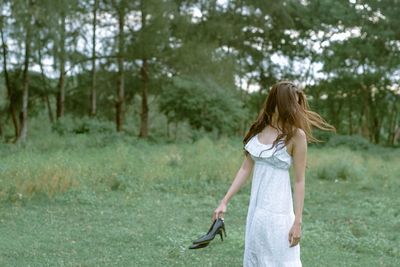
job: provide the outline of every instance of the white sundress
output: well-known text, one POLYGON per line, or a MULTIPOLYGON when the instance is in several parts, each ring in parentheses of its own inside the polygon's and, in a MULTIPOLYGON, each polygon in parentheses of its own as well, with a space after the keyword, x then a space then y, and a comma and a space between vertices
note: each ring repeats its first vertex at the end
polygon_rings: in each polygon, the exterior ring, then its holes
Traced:
POLYGON ((302 267, 300 256, 300 243, 293 247, 289 247, 288 235, 295 218, 293 207, 289 170, 292 163, 292 158, 287 152, 284 140, 280 140, 276 146, 269 150, 273 144, 263 144, 258 140, 258 133, 248 141, 244 148, 248 151, 255 162, 253 170, 250 199, 246 223, 245 236, 245 244, 243 262, 243 267, 302 267))

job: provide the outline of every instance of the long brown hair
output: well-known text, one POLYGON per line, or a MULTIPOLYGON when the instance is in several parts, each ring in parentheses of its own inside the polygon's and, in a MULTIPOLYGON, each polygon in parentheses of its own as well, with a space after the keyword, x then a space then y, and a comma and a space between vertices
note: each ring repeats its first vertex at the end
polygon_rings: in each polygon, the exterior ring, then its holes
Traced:
MULTIPOLYGON (((263 130, 268 124, 269 126, 276 107, 278 111, 278 126, 280 122, 282 126, 281 132, 273 142, 272 147, 276 145, 279 140, 284 139, 286 146, 294 134, 298 127, 305 132, 308 142, 321 142, 312 135, 312 127, 315 127, 324 130, 336 132, 335 127, 326 122, 319 114, 310 110, 306 97, 302 89, 301 89, 292 82, 284 80, 276 83, 271 87, 270 91, 256 120, 252 124, 245 136, 243 140, 244 145, 254 136, 263 130), (296 99, 296 95, 298 96, 298 100, 296 99)), ((248 153, 246 150, 244 154, 248 153)))

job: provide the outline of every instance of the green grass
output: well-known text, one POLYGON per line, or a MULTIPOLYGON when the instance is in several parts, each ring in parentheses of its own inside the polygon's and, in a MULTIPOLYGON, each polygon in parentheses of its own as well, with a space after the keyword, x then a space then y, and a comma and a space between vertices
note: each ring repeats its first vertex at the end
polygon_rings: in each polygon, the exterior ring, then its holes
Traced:
MULTIPOLYGON (((211 214, 225 193, 242 161, 241 140, 222 139, 214 142, 205 137, 192 144, 152 144, 122 136, 82 135, 58 137, 50 135, 21 147, 0 145, 0 266, 242 266, 245 221, 248 206, 250 187, 250 181, 232 198, 225 216, 227 237, 222 243, 219 237, 206 248, 198 250, 188 250, 190 243, 207 230, 211 222, 211 214)), ((327 148, 309 147, 301 246, 301 258, 304 266, 400 266, 400 203, 398 195, 400 184, 400 150, 352 151, 345 147, 327 148)))

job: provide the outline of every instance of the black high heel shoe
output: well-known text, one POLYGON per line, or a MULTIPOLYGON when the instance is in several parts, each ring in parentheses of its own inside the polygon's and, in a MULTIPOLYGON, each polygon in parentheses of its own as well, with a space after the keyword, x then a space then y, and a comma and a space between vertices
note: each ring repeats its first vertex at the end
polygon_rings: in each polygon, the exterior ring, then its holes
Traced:
POLYGON ((208 243, 198 244, 193 244, 188 248, 191 249, 196 249, 203 248, 208 246, 210 242, 206 242, 208 243))
POLYGON ((224 219, 222 218, 217 218, 213 223, 207 233, 193 242, 193 244, 198 245, 202 245, 207 244, 214 239, 215 235, 219 234, 221 238, 222 242, 223 240, 223 234, 226 238, 226 232, 225 228, 224 219))
MULTIPOLYGON (((188 248, 191 249, 197 249, 207 247, 209 244, 209 242, 205 242, 200 244, 194 243, 188 248)), ((216 221, 217 220, 214 220, 206 235, 209 234, 213 227, 216 221)))

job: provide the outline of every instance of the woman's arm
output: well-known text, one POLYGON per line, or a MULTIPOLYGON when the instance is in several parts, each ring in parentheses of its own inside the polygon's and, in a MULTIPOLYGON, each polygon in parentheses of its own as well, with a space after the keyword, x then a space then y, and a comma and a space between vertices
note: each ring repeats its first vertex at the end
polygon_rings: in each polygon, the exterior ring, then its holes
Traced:
POLYGON ((295 223, 300 224, 302 223, 302 214, 304 202, 305 180, 305 172, 307 156, 307 142, 306 135, 304 131, 299 129, 294 137, 293 156, 293 163, 295 179, 294 188, 295 215, 295 223))
POLYGON ((248 177, 251 172, 254 165, 254 161, 249 154, 247 154, 244 159, 242 164, 235 176, 235 177, 229 189, 224 197, 221 201, 220 204, 214 212, 212 216, 212 221, 219 217, 223 217, 223 216, 226 211, 226 207, 229 201, 233 196, 235 193, 239 191, 239 190, 246 181, 248 177))

